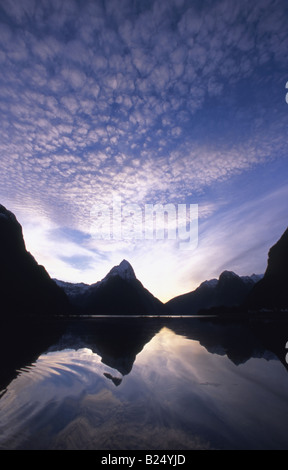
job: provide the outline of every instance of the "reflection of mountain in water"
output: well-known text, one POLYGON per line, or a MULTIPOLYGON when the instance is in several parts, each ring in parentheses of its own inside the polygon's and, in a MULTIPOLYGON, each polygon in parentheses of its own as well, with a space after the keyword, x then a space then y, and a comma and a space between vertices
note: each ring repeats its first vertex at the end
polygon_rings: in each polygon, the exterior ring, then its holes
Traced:
POLYGON ((212 354, 225 355, 236 365, 242 364, 252 358, 279 359, 288 370, 288 368, 285 358, 286 352, 285 347, 287 339, 288 325, 287 321, 280 322, 268 321, 266 322, 254 320, 234 320, 205 318, 199 319, 181 319, 181 321, 171 318, 167 325, 177 334, 185 336, 189 339, 196 340, 212 354))
POLYGON ((167 327, 177 334, 192 340, 199 341, 210 353, 222 355, 226 355, 234 364, 238 365, 247 361, 251 358, 277 358, 287 367, 285 356, 286 352, 285 347, 287 339, 287 323, 283 324, 275 322, 260 322, 224 320, 207 318, 161 318, 104 318, 81 320, 70 324, 62 346, 71 347, 87 347, 91 349, 101 357, 103 363, 125 375, 130 374, 137 355, 141 352, 144 347, 163 327, 167 327))
MULTIPOLYGON (((17 376, 19 370, 32 364, 40 355, 48 350, 56 350, 88 348, 101 357, 103 363, 125 376, 131 372, 136 357, 158 332, 165 326, 179 335, 198 342, 212 354, 225 355, 236 365, 246 362, 251 358, 279 359, 287 369, 285 358, 287 337, 287 323, 272 322, 230 321, 208 318, 109 318, 92 318, 58 321, 54 322, 50 320, 40 324, 23 324, 20 330, 18 324, 16 331, 11 325, 1 329, 0 356, 0 392, 17 376)), ((105 377, 117 386, 121 384, 122 379, 106 372, 105 377)))
POLYGON ((123 376, 130 373, 137 355, 139 354, 145 345, 151 341, 155 334, 159 332, 164 323, 159 318, 114 318, 104 317, 102 318, 88 318, 80 320, 76 319, 70 323, 65 336, 62 337, 60 344, 55 347, 68 348, 66 347, 76 348, 85 347, 90 349, 102 358, 102 362, 110 367, 119 371, 123 376))

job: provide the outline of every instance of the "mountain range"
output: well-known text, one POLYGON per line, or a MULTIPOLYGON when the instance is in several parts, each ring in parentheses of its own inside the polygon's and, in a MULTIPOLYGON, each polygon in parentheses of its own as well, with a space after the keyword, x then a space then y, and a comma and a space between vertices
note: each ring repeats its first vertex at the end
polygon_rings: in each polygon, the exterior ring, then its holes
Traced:
POLYGON ((233 307, 242 304, 254 286, 263 276, 256 275, 241 277, 232 272, 225 271, 220 275, 219 280, 215 279, 203 282, 195 291, 176 297, 164 304, 147 291, 136 277, 133 269, 128 261, 124 260, 119 265, 113 268, 104 279, 92 285, 67 283, 55 279, 56 284, 64 290, 74 308, 80 313, 93 314, 100 312, 104 315, 128 315, 132 314, 143 315, 159 315, 163 314, 174 315, 194 315, 205 309, 223 306, 233 307))
POLYGON ((270 249, 267 269, 264 275, 240 276, 232 272, 225 271, 216 279, 203 282, 196 290, 176 297, 164 304, 150 293, 137 278, 133 269, 129 262, 124 260, 117 266, 113 267, 103 279, 91 285, 83 284, 73 284, 50 278, 44 267, 40 265, 26 249, 21 226, 14 215, 0 204, 0 295, 3 314, 1 318, 10 313, 14 314, 53 315, 70 313, 92 315, 192 315, 213 309, 236 308, 240 311, 279 310, 288 309, 288 228, 277 243, 270 249))
POLYGON ((109 273, 100 281, 91 285, 66 283, 55 279, 56 284, 64 290, 74 308, 79 312, 84 314, 121 315, 158 315, 164 313, 164 307, 163 303, 151 294, 142 284, 137 278, 132 267, 128 261, 124 260, 117 266, 113 267, 109 273))
POLYGON ((252 290, 256 283, 262 279, 262 275, 256 275, 241 277, 234 273, 235 272, 224 271, 219 278, 203 282, 196 290, 176 297, 172 299, 166 304, 167 310, 170 314, 193 315, 197 314, 202 310, 218 307, 233 307, 241 305, 246 299, 248 295, 252 290))

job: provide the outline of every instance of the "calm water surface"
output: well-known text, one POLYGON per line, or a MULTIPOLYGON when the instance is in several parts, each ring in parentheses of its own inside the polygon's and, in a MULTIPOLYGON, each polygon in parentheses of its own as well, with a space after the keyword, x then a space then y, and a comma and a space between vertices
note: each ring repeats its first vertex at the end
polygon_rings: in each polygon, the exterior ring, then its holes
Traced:
POLYGON ((52 327, 41 332, 23 333, 21 340, 11 332, 1 350, 0 449, 83 449, 120 450, 235 449, 288 449, 287 419, 288 415, 288 375, 285 360, 285 337, 288 326, 255 325, 233 322, 227 323, 209 319, 158 319, 148 318, 113 319, 78 319, 63 325, 56 334, 52 327))

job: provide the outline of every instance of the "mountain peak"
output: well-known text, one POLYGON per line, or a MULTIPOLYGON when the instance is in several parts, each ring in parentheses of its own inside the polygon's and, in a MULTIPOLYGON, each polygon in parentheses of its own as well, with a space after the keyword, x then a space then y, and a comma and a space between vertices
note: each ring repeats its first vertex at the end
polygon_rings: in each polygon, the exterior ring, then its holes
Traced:
POLYGON ((227 271, 227 270, 223 272, 222 272, 219 278, 219 281, 229 281, 233 279, 239 279, 239 276, 237 274, 232 271, 227 271))
POLYGON ((128 261, 124 259, 119 265, 113 267, 106 277, 105 279, 115 276, 118 276, 125 280, 129 280, 136 279, 136 276, 134 271, 131 265, 128 261))
POLYGON ((263 277, 254 287, 251 293, 246 300, 245 305, 252 310, 265 308, 263 309, 277 310, 286 309, 288 305, 288 296, 287 292, 288 278, 288 228, 279 240, 269 251, 267 268, 263 277))
POLYGON ((0 204, 0 218, 2 219, 6 219, 6 221, 9 221, 14 223, 15 224, 19 225, 15 215, 4 207, 4 206, 0 204))
POLYGON ((267 270, 266 269, 265 276, 268 277, 272 276, 283 277, 287 278, 288 272, 287 268, 288 250, 288 229, 287 229, 277 243, 269 250, 267 270))
POLYGON ((66 312, 70 307, 66 296, 56 284, 51 279, 44 267, 40 266, 30 253, 26 249, 23 235, 22 228, 15 215, 0 204, 0 256, 1 260, 0 269, 0 290, 1 306, 5 305, 4 311, 18 315, 34 314, 38 315, 41 312, 46 315, 54 314, 56 312, 66 312))
POLYGON ((15 215, 0 204, 0 248, 3 254, 7 259, 16 256, 16 253, 22 252, 26 250, 25 244, 22 231, 22 228, 15 215), (2 248, 5 247, 5 249, 2 248))

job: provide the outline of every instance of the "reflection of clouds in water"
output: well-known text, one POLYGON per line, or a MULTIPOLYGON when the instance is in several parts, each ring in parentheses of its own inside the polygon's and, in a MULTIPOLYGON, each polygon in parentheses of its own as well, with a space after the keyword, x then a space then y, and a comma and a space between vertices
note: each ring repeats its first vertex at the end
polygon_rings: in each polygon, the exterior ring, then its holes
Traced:
MULTIPOLYGON (((181 430, 181 418, 174 421, 175 416, 171 394, 177 393, 176 386, 172 387, 170 382, 175 380, 170 376, 170 369, 158 365, 164 362, 153 361, 155 350, 148 347, 147 355, 140 366, 136 364, 130 375, 118 389, 103 389, 98 392, 86 394, 78 404, 78 414, 56 437, 53 447, 57 449, 146 449, 201 449, 210 447, 208 442, 204 442, 201 438, 192 433, 181 430), (166 393, 163 391, 167 385, 166 393)), ((157 340, 164 340, 165 331, 157 340)), ((168 354, 168 348, 161 355, 168 354)))
POLYGON ((238 366, 225 355, 212 354, 196 341, 177 335, 167 328, 162 328, 137 356, 131 373, 121 379, 119 373, 101 362, 101 358, 89 348, 59 350, 42 355, 33 366, 22 369, 20 376, 11 383, 1 401, 0 448, 53 449, 84 449, 117 450, 134 449, 166 450, 204 449, 227 446, 249 448, 255 444, 258 448, 286 445, 285 436, 286 423, 283 417, 288 410, 287 405, 288 382, 286 372, 280 362, 253 358, 238 366), (273 413, 267 413, 267 404, 273 407, 273 413))
MULTIPOLYGON (((96 428, 94 423, 84 418, 79 418, 73 422, 57 436, 55 448, 61 450, 77 449, 98 450, 108 449, 113 450, 124 450, 128 449, 139 450, 155 450, 159 449, 164 450, 201 450, 210 449, 209 443, 204 441, 198 436, 188 435, 184 432, 178 429, 168 429, 164 426, 140 425, 136 418, 134 423, 129 421, 129 429, 125 424, 118 426, 114 421, 113 416, 111 421, 108 415, 108 419, 96 428)), ((123 413, 126 413, 124 408, 123 413)))
POLYGON ((170 376, 173 372, 173 342, 176 353, 177 345, 186 340, 165 328, 146 347, 142 361, 140 353, 131 374, 120 384, 119 373, 101 363, 101 358, 90 349, 84 348, 77 350, 67 349, 42 355, 33 366, 23 369, 19 377, 11 383, 5 396, 1 401, 2 408, 5 412, 5 431, 0 442, 6 443, 13 448, 37 448, 42 447, 61 449, 123 449, 127 448, 140 449, 192 449, 210 447, 194 434, 184 432, 181 428, 181 419, 174 420, 173 403, 170 395, 177 391, 177 379, 170 376))
MULTIPOLYGON (((8 387, 1 401, 0 449, 8 439, 13 448, 25 444, 26 438, 30 441, 32 435, 36 448, 38 440, 37 431, 41 430, 44 422, 51 422, 56 428, 64 426, 77 412, 77 403, 80 396, 91 391, 95 394, 103 389, 107 380, 103 374, 108 368, 101 362, 101 358, 85 347, 76 351, 72 349, 48 353, 40 356, 38 360, 31 366, 21 369, 20 374, 8 387)), ((41 435, 41 439, 46 439, 50 432, 45 436, 41 435)), ((51 444, 48 438, 47 445, 51 444)))
POLYGON ((30 448, 49 447, 60 449, 123 449, 127 448, 174 449, 193 449, 210 447, 196 436, 191 436, 175 426, 170 411, 165 408, 168 404, 165 399, 163 405, 157 394, 151 397, 150 380, 141 383, 141 370, 137 370, 128 385, 122 383, 118 391, 115 386, 115 371, 107 372, 108 367, 101 363, 101 358, 85 347, 77 351, 71 349, 42 355, 35 364, 22 370, 20 376, 9 385, 6 395, 1 401, 2 408, 5 412, 5 432, 2 436, 1 442, 10 442, 8 446, 30 448))

